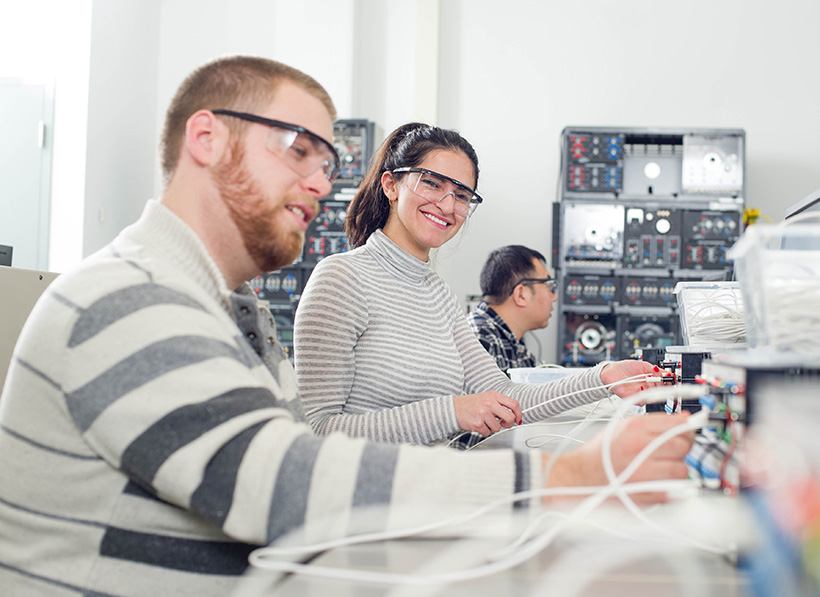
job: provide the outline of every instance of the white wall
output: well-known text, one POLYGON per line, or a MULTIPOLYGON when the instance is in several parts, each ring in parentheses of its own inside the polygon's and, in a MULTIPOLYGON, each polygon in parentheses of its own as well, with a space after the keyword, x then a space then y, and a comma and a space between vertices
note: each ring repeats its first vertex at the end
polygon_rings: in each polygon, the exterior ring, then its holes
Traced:
POLYGON ((155 194, 153 182, 156 169, 156 121, 157 72, 159 61, 159 0, 93 0, 89 85, 86 184, 84 216, 83 255, 87 256, 109 242, 123 228, 138 218, 146 201, 155 194))
POLYGON ((51 196, 49 254, 49 270, 60 272, 82 258, 83 214, 86 154, 91 8, 91 0, 28 0, 24 2, 0 0, 0 10, 4 25, 0 39, 0 77, 18 77, 36 83, 46 83, 53 86, 55 95, 54 132, 46 136, 52 140, 51 196))
MULTIPOLYGON (((481 162, 480 192, 487 198, 462 237, 438 253, 436 265, 460 297, 477 292, 479 267, 490 248, 515 242, 550 251, 551 205, 557 194, 560 131, 567 125, 744 128, 747 134, 747 203, 778 221, 786 208, 820 186, 820 118, 814 104, 820 85, 813 73, 820 49, 814 40, 820 5, 810 0, 739 0, 672 2, 641 0, 565 2, 473 0, 150 0, 95 1, 88 161, 85 253, 100 247, 123 225, 136 217, 146 198, 159 192, 155 153, 162 115, 176 87, 191 69, 210 58, 231 53, 253 53, 287 61, 317 77, 336 99, 340 117, 373 119, 387 132, 404 122, 418 118, 460 130, 476 146, 481 162), (99 222, 99 207, 105 208, 106 222, 99 222)), ((541 334, 546 359, 554 359, 554 338, 549 329, 541 334)))

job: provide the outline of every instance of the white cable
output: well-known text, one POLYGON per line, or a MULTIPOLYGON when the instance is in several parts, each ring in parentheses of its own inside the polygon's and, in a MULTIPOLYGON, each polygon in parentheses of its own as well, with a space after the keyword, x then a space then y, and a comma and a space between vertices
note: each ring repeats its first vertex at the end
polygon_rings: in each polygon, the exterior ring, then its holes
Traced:
MULTIPOLYGON (((602 389, 609 389, 621 384, 639 381, 660 381, 662 378, 648 374, 639 374, 612 383, 593 387, 575 391, 555 397, 539 403, 522 411, 522 415, 527 412, 533 409, 546 404, 581 393, 591 391, 602 389)), ((467 434, 474 433, 471 431, 463 431, 448 441, 446 446, 449 447, 467 434)), ((493 436, 506 430, 502 429, 495 433, 488 436, 479 442, 480 443, 493 436)))
MULTIPOLYGON (((555 450, 550 454, 549 459, 543 471, 543 482, 545 486, 548 481, 555 463, 561 455, 565 452, 569 445, 568 441, 559 445, 557 450, 555 450)), ((603 401, 598 401, 582 423, 572 430, 572 434, 580 433, 584 429, 592 422, 594 421, 591 416, 603 401)), ((615 417, 619 415, 616 407, 615 417)), ((611 396, 610 398, 610 403, 613 403, 611 396)))
POLYGON ((555 441, 562 439, 584 445, 585 442, 568 434, 541 434, 529 438, 525 441, 525 445, 529 448, 534 449, 539 449, 555 441), (533 440, 544 439, 539 444, 533 440))
MULTIPOLYGON (((289 546, 275 546, 271 545, 254 550, 250 556, 252 565, 258 560, 270 557, 289 557, 304 556, 337 548, 360 544, 385 541, 424 535, 448 526, 458 526, 484 515, 493 510, 511 503, 545 497, 579 496, 592 494, 608 486, 575 486, 573 487, 563 487, 543 488, 514 493, 495 500, 469 513, 414 527, 391 531, 381 531, 348 536, 319 543, 289 546)), ((627 492, 642 492, 667 489, 681 489, 675 485, 683 484, 682 480, 664 480, 625 484, 627 492)))
POLYGON ((765 313, 761 333, 761 344, 770 346, 774 349, 804 352, 820 352, 820 278, 815 277, 810 279, 791 280, 792 284, 778 289, 768 288, 761 298, 762 306, 765 313))
MULTIPOLYGON (((615 423, 624 419, 626 412, 638 402, 648 403, 665 401, 672 397, 683 397, 690 398, 699 397, 707 391, 700 386, 662 386, 655 388, 651 388, 622 401, 620 405, 616 405, 616 410, 612 417, 607 420, 607 428, 614 429, 615 423)), ((560 445, 558 450, 551 454, 548 462, 544 469, 544 485, 548 480, 553 466, 557 459, 564 451, 568 444, 560 445)), ((580 431, 582 424, 571 433, 580 431)), ((607 478, 612 482, 612 477, 607 478)))
MULTIPOLYGON (((674 539, 681 540, 687 544, 708 552, 724 555, 730 552, 731 548, 709 545, 686 536, 675 533, 658 525, 649 519, 626 493, 619 490, 615 494, 632 514, 646 525, 674 539)), ((613 481, 616 477, 611 454, 613 433, 605 431, 602 446, 602 455, 604 467, 608 480, 613 481)), ((697 414, 690 416, 687 422, 691 429, 699 429, 708 423, 708 409, 703 409, 697 414)))
MULTIPOLYGON (((529 423, 525 425, 508 428, 503 428, 497 432, 486 437, 464 450, 469 451, 476 448, 486 442, 506 432, 536 425, 565 425, 577 423, 571 420, 569 421, 541 422, 529 423)), ((578 421, 578 427, 569 432, 569 435, 579 432, 589 423, 595 421, 607 421, 611 420, 610 418, 604 419, 589 419, 595 411, 600 406, 604 399, 601 399, 593 404, 593 406, 589 413, 582 419, 578 421)), ((529 439, 524 444, 531 448, 527 442, 540 436, 535 436, 529 439)), ((559 435, 543 434, 554 437, 563 437, 559 435)), ((574 441, 578 441, 571 437, 563 436, 574 441)), ((609 396, 610 403, 612 403, 612 396, 609 396)), ((557 456, 553 454, 553 459, 557 456)), ((558 454, 562 453, 561 449, 558 454)))
MULTIPOLYGON (((509 557, 487 564, 459 571, 429 575, 411 575, 330 568, 278 560, 268 561, 269 555, 281 551, 271 547, 258 549, 250 554, 249 560, 252 565, 276 571, 298 573, 318 577, 377 583, 423 585, 449 583, 479 578, 511 568, 525 561, 549 545, 568 524, 587 515, 626 484, 633 489, 640 487, 642 492, 657 490, 658 486, 667 489, 671 486, 670 481, 627 484, 626 482, 654 451, 676 435, 690 431, 692 427, 688 422, 670 429, 655 437, 609 485, 599 488, 575 508, 565 520, 530 541, 509 557)), ((431 530, 456 521, 463 522, 499 505, 503 502, 518 501, 536 496, 557 495, 576 495, 585 493, 589 488, 574 487, 534 490, 511 495, 496 501, 471 515, 459 517, 425 526, 431 530)), ((408 530, 351 537, 302 548, 286 549, 287 554, 309 552, 367 541, 376 541, 409 536, 408 530)))
MULTIPOLYGON (((592 495, 581 503, 571 514, 567 522, 588 514, 609 497, 625 485, 625 481, 629 479, 650 455, 667 441, 677 435, 688 432, 693 428, 688 420, 684 423, 676 426, 655 437, 609 485, 605 486, 603 490, 592 495)), ((538 548, 537 552, 531 549, 522 549, 526 554, 525 560, 545 547, 557 533, 555 529, 564 525, 556 525, 550 532, 543 534, 550 537, 545 543, 544 536, 532 540, 530 544, 538 548)), ((646 399, 645 395, 643 398, 631 397, 636 401, 646 399)), ((651 388, 655 390, 664 388, 651 388)))
MULTIPOLYGON (((795 352, 820 353, 820 273, 815 256, 817 252, 815 243, 796 249, 775 249, 767 246, 765 234, 757 239, 763 246, 760 254, 754 257, 761 262, 753 269, 754 263, 742 269, 739 259, 735 266, 742 275, 741 284, 754 298, 749 300, 749 333, 754 337, 756 348, 795 352)), ((789 238, 795 229, 803 242, 817 238, 818 212, 804 212, 776 224, 763 226, 774 233, 770 239, 782 241, 789 238)))
MULTIPOLYGON (((614 429, 614 424, 623 419, 626 412, 638 402, 646 403, 664 401, 671 397, 686 398, 698 398, 706 393, 706 389, 701 386, 662 386, 644 391, 628 399, 624 399, 620 406, 616 406, 616 411, 612 418, 604 419, 608 424, 607 428, 614 429)), ((565 443, 560 446, 558 451, 550 454, 550 460, 545 467, 544 482, 546 484, 553 465, 557 458, 563 451, 567 444, 565 443)), ((583 421, 565 437, 570 440, 581 442, 570 435, 577 432, 586 424, 592 421, 603 421, 600 419, 589 419, 601 402, 598 402, 583 421)), ((510 548, 523 542, 531 535, 536 524, 540 524, 540 520, 535 522, 531 528, 526 530, 519 539, 514 542, 510 548)), ((642 520, 650 527, 655 527, 641 514, 638 518, 642 520)), ((611 466, 611 437, 607 449, 611 466)), ((659 382, 660 378, 655 378, 651 380, 659 382)), ((689 425, 694 421, 690 416, 689 425)), ((610 482, 614 479, 608 475, 610 482)), ((705 549, 712 550, 710 545, 705 549)), ((604 457, 605 467, 606 471, 606 458, 604 457)), ((478 445, 489 438, 485 438, 478 445)), ((527 447, 533 447, 527 443, 527 447)), ((507 549, 501 552, 506 553, 507 549)))
MULTIPOLYGON (((565 518, 570 514, 559 511, 548 511, 541 514, 533 521, 529 525, 517 539, 509 544, 486 555, 489 560, 501 559, 506 556, 537 533, 538 526, 547 519, 552 517, 565 518)), ((583 519, 582 523, 597 528, 610 534, 625 539, 634 539, 639 536, 644 540, 659 542, 661 539, 641 534, 622 532, 595 520, 583 519)), ((668 480, 669 486, 666 486, 667 481, 662 481, 667 492, 675 489, 671 484, 678 484, 682 487, 677 490, 700 490, 700 486, 690 480, 668 480)), ((626 493, 638 493, 637 485, 628 483, 624 485, 626 493)))
MULTIPOLYGON (((369 583, 423 585, 450 583, 484 577, 514 567, 533 555, 531 547, 524 556, 514 553, 495 562, 459 571, 429 575, 413 575, 327 567, 275 559, 279 557, 309 556, 319 552, 351 545, 412 537, 452 524, 461 524, 505 503, 538 497, 559 496, 578 496, 589 495, 593 497, 604 491, 608 491, 610 486, 588 486, 542 489, 514 494, 481 508, 470 515, 461 516, 419 527, 398 531, 364 534, 310 545, 287 547, 262 547, 250 552, 249 563, 254 567, 270 571, 301 574, 307 576, 369 583)), ((663 491, 677 491, 683 486, 690 486, 692 482, 684 480, 663 480, 629 483, 624 483, 624 489, 629 493, 641 493, 663 491)), ((562 514, 567 521, 575 518, 572 513, 562 514)), ((557 534, 550 531, 554 536, 534 553, 546 547, 557 534)))
MULTIPOLYGON (((729 549, 706 544, 678 534, 674 534, 666 530, 649 520, 627 494, 619 490, 616 494, 622 502, 633 515, 648 526, 677 539, 683 540, 690 545, 697 547, 705 551, 722 554, 728 553, 729 549)), ((611 450, 615 427, 611 422, 604 430, 602 445, 602 460, 605 472, 610 483, 614 482, 617 477, 612 460, 612 454, 611 450)), ((679 398, 681 393, 685 393, 691 398, 700 397, 709 392, 707 387, 700 385, 687 385, 681 386, 670 386, 676 389, 675 393, 679 398)), ((704 408, 696 414, 691 415, 686 422, 690 429, 699 429, 708 424, 708 409, 704 408)), ((647 399, 648 391, 624 401, 622 408, 627 408, 629 403, 647 399)), ((656 396, 659 392, 653 392, 656 396)))
POLYGON ((649 374, 638 374, 615 382, 575 391, 564 395, 552 398, 534 405, 523 410, 522 414, 560 399, 586 392, 602 389, 610 390, 616 386, 628 383, 634 383, 640 381, 662 381, 661 377, 656 376, 649 374))
POLYGON ((744 343, 746 339, 746 329, 743 304, 737 288, 718 287, 717 289, 704 289, 688 288, 683 306, 683 316, 686 335, 690 344, 717 342, 725 344, 735 344, 744 343))
MULTIPOLYGON (((279 560, 270 561, 265 559, 264 550, 270 548, 262 548, 251 553, 249 560, 253 566, 279 572, 297 573, 309 576, 370 583, 419 585, 444 584, 476 579, 509 569, 525 561, 549 545, 568 524, 588 514, 614 492, 614 486, 593 487, 597 491, 587 498, 559 524, 532 540, 510 556, 490 563, 458 571, 428 575, 412 575, 325 567, 279 560)), ((670 481, 628 484, 630 489, 636 492, 656 491, 660 489, 668 489, 672 486, 670 481)), ((653 442, 647 446, 651 451, 644 450, 633 462, 640 466, 647 457, 663 443, 653 442)), ((618 486, 623 485, 624 476, 618 478, 618 486)), ((666 433, 662 441, 667 441, 672 436, 666 433)), ((587 490, 591 488, 566 488, 564 489, 587 490)), ((629 476, 635 472, 628 467, 629 476)))

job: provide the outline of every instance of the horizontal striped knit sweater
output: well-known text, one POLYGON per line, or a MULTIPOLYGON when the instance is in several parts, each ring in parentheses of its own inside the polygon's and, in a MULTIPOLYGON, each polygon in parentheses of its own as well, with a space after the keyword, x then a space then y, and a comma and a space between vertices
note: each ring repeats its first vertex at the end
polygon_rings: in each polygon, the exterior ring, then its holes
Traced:
POLYGON ((378 229, 362 247, 323 259, 312 272, 297 308, 294 335, 295 363, 299 384, 299 390, 308 420, 319 434, 337 431, 382 442, 428 444, 459 433, 452 397, 494 390, 517 399, 523 408, 536 407, 524 415, 524 422, 532 422, 611 395, 602 386, 599 366, 548 384, 519 384, 511 382, 477 340, 453 291, 431 267, 402 250, 378 229), (581 392, 565 398, 552 399, 576 391, 581 392))
POLYGON ((442 504, 471 508, 541 482, 537 456, 522 456, 507 450, 465 454, 442 448, 383 445, 337 435, 317 438, 303 419, 293 370, 275 339, 272 317, 246 284, 232 292, 197 236, 164 206, 151 200, 139 222, 124 230, 111 245, 84 261, 79 268, 56 279, 36 305, 15 350, 0 404, 0 590, 3 595, 225 596, 231 594, 246 567, 249 550, 301 528, 303 540, 329 539, 353 532, 364 519, 372 530, 398 528, 449 515, 442 504), (379 516, 357 516, 366 507, 378 508, 379 516))

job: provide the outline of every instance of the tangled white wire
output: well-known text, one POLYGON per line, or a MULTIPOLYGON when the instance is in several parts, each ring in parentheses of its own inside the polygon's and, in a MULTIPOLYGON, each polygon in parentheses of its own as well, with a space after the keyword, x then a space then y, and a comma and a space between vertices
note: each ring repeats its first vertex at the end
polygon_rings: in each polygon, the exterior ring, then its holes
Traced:
MULTIPOLYGON (((705 544, 669 531, 657 525, 648 519, 627 493, 618 488, 616 495, 632 514, 648 526, 673 539, 680 540, 705 551, 721 554, 727 553, 727 548, 705 544)), ((602 460, 605 472, 611 484, 617 477, 612 461, 612 444, 614 433, 614 425, 609 424, 605 429, 602 445, 602 460)), ((687 423, 691 429, 698 429, 708 424, 708 410, 704 409, 690 417, 687 423)), ((691 397, 699 397, 707 393, 706 387, 699 385, 688 385, 675 388, 678 395, 683 387, 685 392, 691 397)), ((636 399, 632 397, 625 400, 622 407, 627 406, 636 399)))
POLYGON ((792 280, 778 289, 769 289, 765 294, 767 321, 765 332, 767 342, 772 347, 779 350, 820 353, 820 277, 792 280))
POLYGON ((816 212, 805 212, 776 224, 751 227, 730 251, 730 257, 735 260, 735 269, 746 299, 746 305, 750 345, 754 348, 769 348, 780 351, 812 353, 820 353, 820 261, 817 256, 820 251, 820 215, 816 212))
MULTIPOLYGON (((661 378, 650 374, 638 374, 612 383, 579 390, 560 395, 549 399, 522 410, 522 415, 544 405, 575 395, 596 390, 603 389, 610 390, 619 385, 641 381, 661 381, 661 378)), ((517 427, 503 428, 497 432, 486 437, 467 449, 468 451, 485 442, 517 427)), ((465 431, 451 438, 446 445, 450 446, 466 435, 473 432, 465 431)))
MULTIPOLYGON (((424 585, 443 584, 476 579, 509 569, 525 561, 548 546, 571 523, 581 520, 611 496, 638 492, 675 490, 691 486, 691 482, 674 480, 634 483, 626 482, 650 456, 666 442, 701 425, 703 421, 690 417, 685 423, 678 425, 655 437, 620 474, 613 477, 608 485, 597 487, 571 487, 534 490, 516 493, 493 502, 469 514, 408 529, 386 532, 363 534, 317 544, 282 548, 272 546, 257 549, 250 554, 249 561, 252 566, 273 571, 295 573, 309 576, 342 580, 386 584, 424 585), (501 506, 517 501, 557 495, 589 495, 560 521, 546 531, 533 533, 534 524, 511 546, 489 563, 462 570, 433 574, 403 574, 327 567, 283 560, 276 558, 307 556, 318 552, 343 546, 415 536, 454 524, 462 524, 501 506)), ((670 389, 681 390, 688 387, 704 391, 698 386, 667 386, 646 390, 639 399, 649 401, 667 399, 670 389)), ((612 458, 606 454, 611 447, 611 440, 602 447, 604 458, 612 458)), ((720 550, 712 546, 702 546, 711 550, 720 550)))
POLYGON ((706 343, 737 344, 742 344, 746 342, 746 327, 742 299, 739 293, 739 287, 734 288, 702 289, 690 289, 686 290, 687 303, 691 303, 691 307, 685 305, 683 313, 689 344, 693 345, 706 343))

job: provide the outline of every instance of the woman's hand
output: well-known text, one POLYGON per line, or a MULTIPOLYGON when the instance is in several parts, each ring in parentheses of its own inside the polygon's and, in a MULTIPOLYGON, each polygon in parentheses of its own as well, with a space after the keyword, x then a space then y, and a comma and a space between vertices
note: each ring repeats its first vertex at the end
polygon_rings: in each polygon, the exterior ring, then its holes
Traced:
POLYGON ((477 394, 458 396, 454 397, 454 404, 458 425, 464 431, 476 432, 485 437, 500 430, 502 427, 509 428, 522 421, 522 411, 520 405, 515 399, 494 391, 490 391, 477 394))
MULTIPOLYGON (((654 377, 662 377, 673 375, 650 363, 637 360, 624 360, 608 363, 603 367, 600 374, 602 382, 608 386, 616 382, 639 375, 654 377)), ((610 390, 620 397, 626 397, 652 387, 662 385, 661 381, 649 381, 644 377, 631 382, 616 385, 610 390)))

